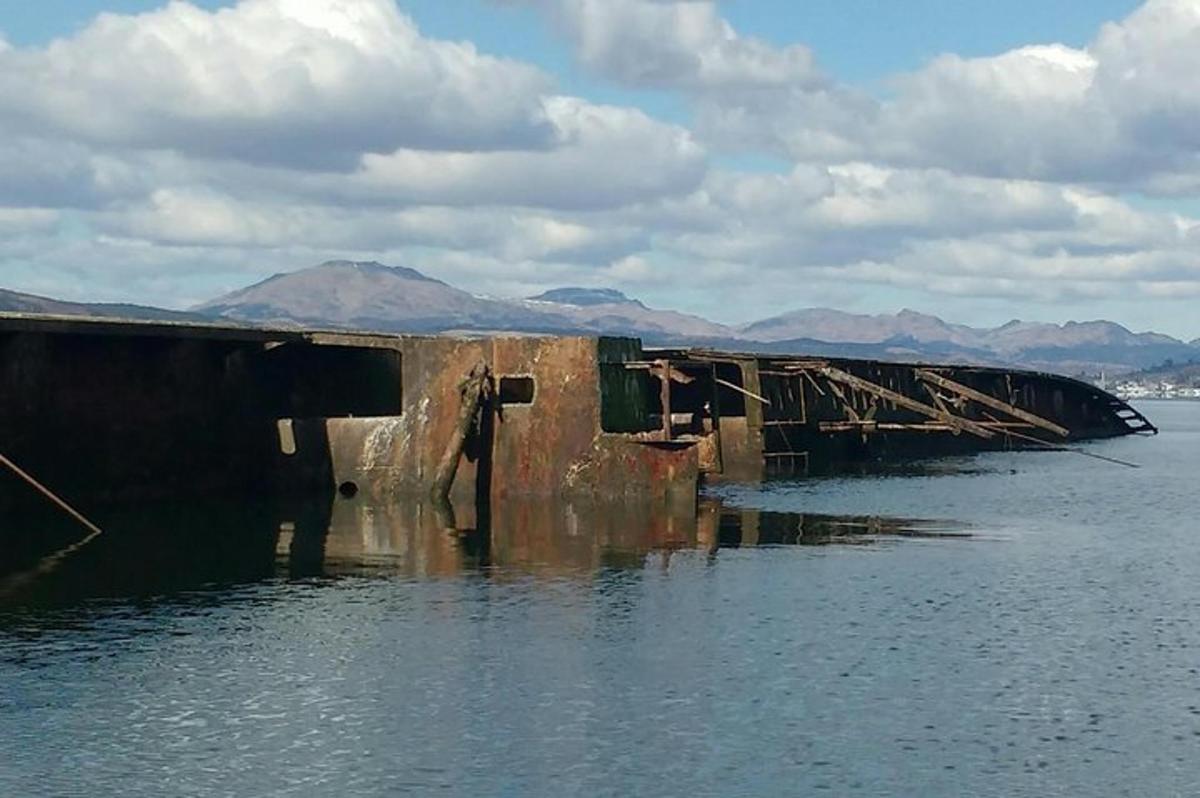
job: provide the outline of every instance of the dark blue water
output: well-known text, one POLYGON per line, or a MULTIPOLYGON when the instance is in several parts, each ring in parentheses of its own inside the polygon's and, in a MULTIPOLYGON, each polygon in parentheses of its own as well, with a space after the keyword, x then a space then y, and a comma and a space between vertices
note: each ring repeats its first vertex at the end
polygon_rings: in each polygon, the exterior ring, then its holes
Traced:
POLYGON ((567 509, 503 524, 489 544, 410 530, 379 508, 346 506, 314 559, 300 558, 302 526, 225 522, 215 543, 170 544, 179 516, 97 542, 9 583, 0 605, 0 795, 632 795, 1163 796, 1200 794, 1200 549, 1196 516, 1200 450, 1200 404, 1148 403, 1142 408, 1164 431, 1158 438, 1102 442, 1087 449, 1143 464, 1137 471, 1066 453, 997 454, 933 463, 893 475, 724 489, 695 516, 653 518, 567 509))

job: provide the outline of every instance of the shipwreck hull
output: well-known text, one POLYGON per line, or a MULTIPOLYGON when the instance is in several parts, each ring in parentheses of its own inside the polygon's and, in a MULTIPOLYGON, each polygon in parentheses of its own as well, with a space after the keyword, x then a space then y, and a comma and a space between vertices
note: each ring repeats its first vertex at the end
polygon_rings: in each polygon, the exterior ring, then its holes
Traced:
POLYGON ((866 464, 993 450, 1047 449, 1093 439, 1158 432, 1151 422, 1122 400, 1088 383, 1055 374, 972 366, 899 363, 849 359, 764 356, 693 350, 651 350, 647 356, 712 387, 709 405, 688 408, 711 416, 720 438, 720 469, 715 478, 754 479, 774 475, 800 475, 834 473, 866 464))
MULTIPOLYGON (((569 337, 429 337, 13 315, 0 315, 0 452, 80 508, 182 497, 303 499, 334 493, 383 503, 427 496, 439 475, 449 475, 446 498, 486 507, 516 496, 612 500, 694 500, 701 479, 757 480, 769 475, 826 473, 883 459, 906 459, 984 450, 1034 448, 1154 430, 1150 422, 1117 398, 1082 382, 1048 374, 981 368, 644 348, 637 339, 569 337), (466 376, 477 375, 478 395, 467 405, 466 376)), ((11 471, 0 469, 0 511, 45 499, 11 471)))
MULTIPOLYGON (((602 430, 600 391, 602 364, 640 358, 640 343, 624 339, 520 337, 466 339, 26 316, 0 314, 0 451, 62 497, 83 507, 174 498, 303 497, 336 491, 378 500, 427 494, 461 414, 463 377, 475 369, 485 369, 492 393, 462 445, 449 498, 488 502, 510 496, 694 497, 701 468, 695 444, 602 430)), ((0 510, 44 499, 8 469, 0 468, 0 510)))

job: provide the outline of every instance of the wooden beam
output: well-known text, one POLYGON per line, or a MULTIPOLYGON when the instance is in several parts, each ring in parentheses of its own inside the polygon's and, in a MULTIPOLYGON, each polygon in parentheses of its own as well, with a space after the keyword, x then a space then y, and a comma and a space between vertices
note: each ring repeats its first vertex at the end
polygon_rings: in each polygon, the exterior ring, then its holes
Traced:
POLYGON ((823 397, 827 394, 823 390, 812 375, 808 370, 802 370, 797 373, 802 374, 813 387, 818 394, 823 397))
POLYGON ((992 409, 999 411, 1039 428, 1049 431, 1062 437, 1069 437, 1070 433, 1068 429, 1027 411, 1023 410, 1001 400, 927 370, 917 369, 915 373, 922 380, 960 395, 992 409))
POLYGON ((827 366, 818 370, 822 375, 833 382, 838 382, 859 389, 912 411, 947 424, 959 432, 964 431, 985 439, 992 439, 996 433, 982 425, 936 408, 831 366, 827 366))
POLYGON ((771 406, 771 402, 765 398, 759 395, 749 391, 731 382, 718 378, 714 377, 714 381, 719 384, 736 391, 767 406, 771 406))
POLYGON ((830 383, 829 387, 841 404, 842 408, 847 414, 851 423, 858 423, 861 419, 857 413, 848 401, 842 389, 836 383, 830 383))

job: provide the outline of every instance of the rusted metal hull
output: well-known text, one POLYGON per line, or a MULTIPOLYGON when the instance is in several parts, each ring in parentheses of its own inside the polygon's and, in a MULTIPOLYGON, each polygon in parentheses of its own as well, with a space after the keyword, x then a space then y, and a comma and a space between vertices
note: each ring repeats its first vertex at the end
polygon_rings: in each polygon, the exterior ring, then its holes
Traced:
POLYGON ((698 375, 706 369, 725 375, 713 385, 712 413, 719 431, 722 471, 713 478, 752 479, 775 474, 816 474, 833 472, 880 460, 898 460, 1001 449, 1045 449, 1093 439, 1157 431, 1147 419, 1120 399, 1092 385, 1060 375, 972 366, 891 363, 848 359, 785 357, 692 350, 653 350, 646 357, 698 375))
MULTIPOLYGON (((306 496, 334 491, 380 503, 426 494, 456 434, 460 436, 449 499, 486 508, 513 496, 694 500, 701 478, 753 480, 775 473, 808 474, 868 461, 1000 448, 1022 448, 1154 430, 1135 410, 1091 385, 1052 375, 978 368, 763 356, 692 350, 647 350, 635 339, 567 337, 451 338, 128 322, 0 315, 0 450, 71 501, 120 502, 187 496, 306 496), (464 412, 463 379, 469 374, 487 374, 486 396, 464 412)), ((0 475, 0 506, 29 497, 24 487, 0 475)))
MULTIPOLYGON (((638 341, 590 338, 517 337, 464 339, 15 316, 0 316, 0 450, 66 497, 94 504, 187 496, 300 496, 337 489, 381 501, 426 493, 460 416, 462 378, 482 363, 495 383, 494 394, 473 420, 455 475, 451 498, 488 502, 511 496, 695 497, 702 452, 695 442, 603 430, 601 425, 601 366, 641 357, 638 341)), ((0 505, 25 498, 28 491, 0 473, 0 505)))

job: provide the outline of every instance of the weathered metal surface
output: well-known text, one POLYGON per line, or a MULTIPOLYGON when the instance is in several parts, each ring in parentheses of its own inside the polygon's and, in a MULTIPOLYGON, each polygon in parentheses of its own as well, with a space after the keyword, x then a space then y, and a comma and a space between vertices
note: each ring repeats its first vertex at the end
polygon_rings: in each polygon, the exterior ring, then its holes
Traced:
POLYGON ((719 421, 719 437, 722 465, 721 476, 730 480, 757 481, 763 477, 763 444, 761 430, 751 430, 745 417, 721 417, 719 421))
POLYGON ((701 473, 708 474, 720 474, 723 469, 719 434, 708 434, 701 436, 697 445, 698 467, 701 473))
POLYGON ((604 433, 601 429, 599 340, 595 339, 512 337, 466 342, 449 339, 407 339, 402 342, 406 402, 400 416, 388 419, 330 419, 324 422, 332 460, 332 483, 357 482, 372 495, 409 494, 427 490, 447 441, 454 435, 461 405, 458 388, 463 373, 475 362, 486 364, 497 381, 516 374, 533 382, 533 402, 526 404, 487 403, 472 436, 467 440, 452 493, 460 499, 482 493, 495 500, 509 495, 644 494, 694 490, 700 464, 694 445, 660 448, 636 435, 604 433))
MULTIPOLYGON (((481 363, 476 365, 459 386, 459 410, 457 420, 431 482, 430 493, 435 502, 443 504, 447 501, 467 439, 473 427, 482 428, 481 414, 488 415, 492 412, 491 403, 494 396, 493 381, 490 371, 486 365, 481 363)), ((475 435, 482 434, 476 428, 475 435)))
MULTIPOLYGON (((456 469, 451 498, 493 504, 512 496, 694 496, 699 477, 755 480, 768 472, 809 473, 863 460, 1034 445, 1028 431, 1050 432, 1071 441, 1154 429, 1137 411, 1091 385, 1052 375, 979 368, 903 364, 682 350, 645 351, 634 339, 567 337, 451 338, 0 316, 0 436, 8 454, 50 483, 75 507, 82 496, 106 501, 182 495, 300 494, 337 488, 378 501, 425 494, 461 422, 461 380, 480 364, 503 389, 473 412, 456 469)), ((0 505, 15 491, 0 482, 0 505)))
MULTIPOLYGON (((114 501, 204 493, 261 492, 270 486, 270 474, 262 467, 279 444, 275 422, 260 412, 262 398, 244 366, 250 353, 262 350, 261 339, 160 337, 139 326, 134 334, 120 335, 121 324, 75 325, 53 319, 43 329, 24 317, 12 325, 0 319, 0 434, 9 455, 53 486, 74 505, 83 497, 114 501)), ((22 493, 12 488, 6 493, 19 499, 22 493)))
POLYGON ((762 467, 769 473, 815 473, 833 471, 870 460, 914 458, 998 448, 1044 448, 1050 444, 1029 433, 1051 433, 1059 442, 1108 437, 1155 429, 1136 410, 1101 390, 1080 381, 1049 374, 966 366, 937 366, 842 359, 734 354, 704 350, 649 350, 647 358, 669 357, 674 365, 736 364, 735 387, 752 390, 770 402, 746 401, 731 412, 721 411, 717 425, 721 440, 723 478, 748 478, 762 467))
POLYGON ((599 350, 597 340, 584 338, 499 338, 492 341, 491 365, 496 375, 515 374, 532 375, 536 387, 533 404, 501 406, 495 416, 491 471, 491 496, 496 497, 525 492, 548 495, 563 491, 587 492, 596 487, 595 483, 576 478, 580 469, 593 455, 593 446, 600 434, 599 350))

